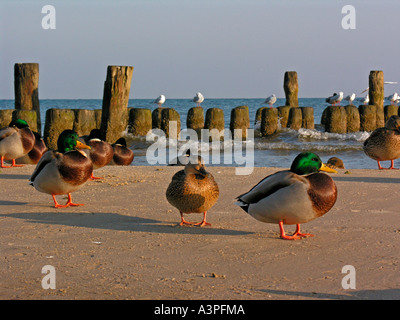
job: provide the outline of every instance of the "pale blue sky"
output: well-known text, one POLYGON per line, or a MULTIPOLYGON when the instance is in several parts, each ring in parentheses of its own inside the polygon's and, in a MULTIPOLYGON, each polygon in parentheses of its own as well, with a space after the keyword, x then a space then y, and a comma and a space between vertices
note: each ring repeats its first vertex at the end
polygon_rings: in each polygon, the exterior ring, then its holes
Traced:
MULTIPOLYGON (((208 98, 264 98, 273 93, 284 98, 283 85, 284 71, 294 70, 298 72, 301 97, 325 97, 337 91, 360 93, 368 84, 369 70, 383 70, 387 81, 400 81, 400 65, 399 60, 400 0, 370 1, 366 0, 348 1, 333 0, 329 1, 293 0, 289 1, 243 0, 192 0, 103 1, 99 0, 63 1, 50 0, 44 1, 0 0, 0 99, 14 99, 13 66, 15 62, 38 62, 40 66, 39 98, 52 98, 102 98, 107 65, 132 65, 134 69, 130 98, 154 98, 163 93, 169 98, 192 98, 198 90, 208 98), (45 30, 41 28, 42 6, 50 4, 56 8, 56 30, 45 30), (356 30, 344 30, 341 25, 343 5, 352 4, 356 10, 356 30)), ((386 89, 387 94, 400 89, 397 85, 386 89)))

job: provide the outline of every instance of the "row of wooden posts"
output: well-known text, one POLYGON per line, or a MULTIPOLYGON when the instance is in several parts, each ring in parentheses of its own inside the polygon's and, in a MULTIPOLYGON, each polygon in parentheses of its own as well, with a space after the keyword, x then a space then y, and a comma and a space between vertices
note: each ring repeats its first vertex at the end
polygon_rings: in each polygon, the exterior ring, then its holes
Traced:
MULTIPOLYGON (((145 108, 128 108, 128 102, 133 70, 132 66, 108 66, 104 85, 102 110, 66 109, 47 109, 43 136, 46 143, 50 148, 56 148, 56 142, 59 134, 66 129, 73 129, 80 135, 88 134, 92 128, 100 128, 104 141, 115 142, 128 127, 130 132, 134 135, 146 135, 150 129, 159 128, 169 137, 169 121, 177 121, 179 133, 181 120, 178 112, 171 108, 157 108, 153 111, 145 108)), ((341 133, 363 130, 371 131, 378 127, 383 126, 388 114, 399 114, 396 106, 383 106, 384 97, 383 88, 383 71, 370 71, 369 86, 370 105, 356 107, 351 105, 346 107, 330 106, 324 112, 321 122, 325 127, 325 131, 341 133)), ((260 135, 267 136, 277 133, 279 122, 281 127, 287 127, 297 130, 301 128, 314 129, 314 111, 312 107, 298 107, 298 79, 296 71, 289 71, 285 73, 283 86, 286 98, 286 105, 275 108, 263 107, 257 110, 255 121, 260 121, 260 135)), ((16 63, 14 67, 15 109, 0 110, 0 127, 7 126, 12 118, 20 118, 26 120, 34 131, 41 133, 41 124, 38 88, 39 80, 39 65, 35 63, 16 63)), ((206 129, 216 129, 220 131, 225 129, 224 112, 219 108, 208 108, 205 115, 202 107, 193 107, 188 110, 186 122, 187 127, 195 130, 206 129)), ((246 138, 248 128, 250 128, 249 110, 247 106, 238 106, 231 110, 230 130, 242 129, 242 138, 246 138)))

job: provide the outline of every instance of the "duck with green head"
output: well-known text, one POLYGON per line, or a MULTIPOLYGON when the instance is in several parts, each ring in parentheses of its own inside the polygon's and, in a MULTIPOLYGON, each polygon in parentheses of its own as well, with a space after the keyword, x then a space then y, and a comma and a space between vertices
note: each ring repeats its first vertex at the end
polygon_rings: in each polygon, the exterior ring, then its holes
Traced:
POLYGON ((18 119, 11 121, 8 127, 4 128, 0 130, 0 146, 1 168, 18 167, 23 165, 16 165, 15 159, 21 158, 31 151, 34 145, 35 141, 35 137, 29 127, 27 122, 21 119, 18 119), (4 160, 12 160, 12 165, 7 167, 4 163, 4 160))
POLYGON ((310 152, 305 152, 298 155, 294 160, 289 170, 280 171, 267 177, 262 180, 248 192, 237 197, 237 204, 250 215, 261 222, 278 224, 280 228, 280 237, 283 239, 294 240, 313 235, 300 232, 300 224, 308 222, 325 214, 332 208, 336 201, 337 197, 337 189, 332 177, 319 171, 323 171, 336 173, 337 171, 326 166, 320 159, 318 155, 310 152), (294 223, 297 227, 295 233, 291 236, 286 235, 284 229, 283 225, 293 225, 294 223))
POLYGON ((36 167, 30 179, 30 184, 34 186, 38 191, 52 195, 54 202, 56 208, 83 205, 72 203, 71 193, 79 189, 91 176, 93 169, 92 161, 87 156, 87 155, 79 149, 90 149, 90 147, 80 142, 77 134, 72 130, 65 130, 60 135, 57 142, 57 151, 51 150, 47 151, 41 158, 36 167), (64 205, 59 204, 54 196, 68 194, 68 202, 64 205))

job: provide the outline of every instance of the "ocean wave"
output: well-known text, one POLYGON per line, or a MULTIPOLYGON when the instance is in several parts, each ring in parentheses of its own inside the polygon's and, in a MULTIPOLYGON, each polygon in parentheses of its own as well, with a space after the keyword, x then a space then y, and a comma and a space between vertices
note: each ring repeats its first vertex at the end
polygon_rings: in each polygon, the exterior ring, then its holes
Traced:
MULTIPOLYGON (((306 129, 302 128, 295 132, 297 132, 299 138, 306 138, 318 140, 327 140, 331 139, 340 141, 351 140, 359 142, 363 142, 369 137, 370 133, 368 132, 363 131, 351 133, 346 133, 342 134, 338 133, 334 133, 324 132, 313 129, 306 129)), ((291 130, 294 131, 296 130, 291 130)))

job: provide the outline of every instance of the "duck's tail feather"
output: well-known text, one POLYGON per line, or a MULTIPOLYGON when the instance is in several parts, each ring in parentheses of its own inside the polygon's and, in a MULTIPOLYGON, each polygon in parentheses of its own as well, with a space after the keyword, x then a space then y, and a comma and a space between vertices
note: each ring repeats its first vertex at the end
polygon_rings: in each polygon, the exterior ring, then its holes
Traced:
POLYGON ((238 201, 233 204, 240 206, 244 211, 248 213, 249 204, 242 201, 243 200, 237 199, 238 201))

